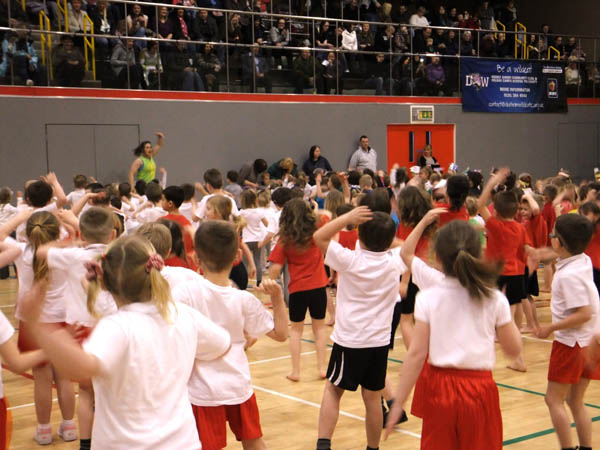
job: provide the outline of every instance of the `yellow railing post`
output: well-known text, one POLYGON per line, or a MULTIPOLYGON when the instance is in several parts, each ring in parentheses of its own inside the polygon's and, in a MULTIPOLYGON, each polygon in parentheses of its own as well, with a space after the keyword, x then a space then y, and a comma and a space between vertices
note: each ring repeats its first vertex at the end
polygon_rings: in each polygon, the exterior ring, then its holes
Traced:
POLYGON ((40 35, 41 54, 41 58, 42 64, 48 67, 50 79, 53 79, 52 56, 51 58, 52 50, 52 35, 43 33, 45 31, 50 31, 51 29, 50 21, 44 11, 39 11, 39 19, 40 31, 43 31, 40 35), (48 58, 46 58, 46 48, 47 46, 48 58))
POLYGON ((549 46, 548 48, 548 52, 547 57, 549 61, 551 58, 551 51, 552 51, 556 52, 557 58, 557 60, 560 60, 561 56, 561 54, 559 50, 553 46, 549 46))
MULTIPOLYGON (((495 21, 496 25, 496 30, 499 31, 500 31, 499 27, 500 27, 502 32, 505 32, 506 30, 506 26, 501 22, 497 20, 495 21)), ((497 34, 496 32, 495 38, 497 39, 497 34)))
MULTIPOLYGON (((57 0, 57 6, 59 10, 59 12, 63 14, 64 18, 64 24, 65 32, 69 32, 69 12, 68 7, 67 0, 61 1, 62 0, 57 0)), ((59 30, 62 31, 62 23, 60 18, 60 14, 58 14, 58 18, 59 30)))
POLYGON ((26 9, 26 0, 22 0, 21 3, 22 9, 25 13, 26 9))
POLYGON ((85 15, 84 18, 84 45, 85 67, 86 71, 89 71, 89 66, 88 47, 90 51, 92 63, 91 62, 92 69, 93 79, 96 80, 95 49, 95 41, 93 36, 88 36, 88 28, 85 24, 89 24, 89 34, 94 35, 94 28, 93 23, 89 16, 85 15))
POLYGON ((526 46, 527 46, 526 37, 527 39, 526 31, 526 27, 521 23, 516 21, 515 26, 515 54, 514 52, 515 59, 518 58, 518 44, 521 44, 522 50, 521 58, 524 59, 525 56, 527 51, 526 46), (522 31, 526 34, 524 34, 525 38, 521 41, 518 36, 518 31, 522 31))

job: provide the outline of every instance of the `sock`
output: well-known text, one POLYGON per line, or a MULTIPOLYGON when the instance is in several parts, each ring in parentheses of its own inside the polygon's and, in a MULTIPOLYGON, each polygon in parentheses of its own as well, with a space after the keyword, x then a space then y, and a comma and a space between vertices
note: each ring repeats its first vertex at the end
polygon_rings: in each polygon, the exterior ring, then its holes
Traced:
POLYGON ((40 424, 38 423, 37 427, 39 431, 49 430, 51 429, 51 425, 49 423, 47 424, 40 424))
POLYGON ((90 450, 91 448, 91 438, 87 439, 80 439, 80 450, 90 450))
POLYGON ((379 450, 379 447, 375 448, 373 448, 368 446, 367 445, 366 450, 379 450))
POLYGON ((316 450, 331 450, 331 440, 329 439, 323 438, 319 438, 317 441, 317 443, 316 450))
POLYGON ((75 425, 74 419, 68 420, 63 419, 62 424, 64 426, 68 426, 75 425))

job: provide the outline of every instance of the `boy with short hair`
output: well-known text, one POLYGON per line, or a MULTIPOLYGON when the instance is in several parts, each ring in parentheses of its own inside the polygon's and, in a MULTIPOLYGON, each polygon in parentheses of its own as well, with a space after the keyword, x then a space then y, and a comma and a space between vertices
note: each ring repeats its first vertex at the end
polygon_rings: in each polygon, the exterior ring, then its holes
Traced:
POLYGON ((173 292, 173 299, 188 304, 228 331, 231 336, 231 349, 220 359, 213 361, 197 361, 188 385, 190 397, 203 450, 220 450, 226 446, 226 421, 229 421, 230 427, 244 448, 264 448, 256 399, 251 386, 249 365, 244 349, 246 340, 245 333, 251 337, 257 337, 264 334, 275 340, 282 342, 287 339, 288 329, 286 309, 279 286, 273 280, 266 280, 260 288, 272 298, 273 318, 258 299, 248 292, 232 288, 229 276, 233 263, 240 256, 239 237, 232 223, 211 220, 201 223, 195 235, 195 249, 200 260, 205 279, 180 285, 173 292))
MULTIPOLYGON (((114 213, 108 209, 100 207, 91 207, 80 215, 79 224, 80 233, 83 243, 83 247, 58 248, 56 242, 39 247, 36 253, 37 258, 46 258, 51 277, 62 277, 65 281, 65 297, 66 315, 65 322, 71 327, 83 327, 83 336, 88 337, 98 320, 90 314, 87 308, 87 294, 84 290, 82 282, 87 272, 84 264, 100 256, 105 250, 108 244, 116 237, 114 213)), ((79 399, 78 414, 80 433, 80 448, 84 450, 90 448, 93 417, 94 393, 91 380, 79 380, 79 399)), ((100 316, 112 314, 117 312, 116 304, 109 294, 98 296, 96 303, 96 310, 100 316)), ((70 424, 67 430, 63 429, 62 433, 75 433, 75 424, 70 424)))
MULTIPOLYGON (((203 176, 206 186, 207 195, 204 195, 199 204, 195 215, 201 220, 206 219, 206 204, 209 198, 215 195, 223 195, 230 199, 232 203, 232 214, 237 216, 239 213, 235 200, 223 189, 223 178, 221 172, 217 169, 212 168, 206 171, 203 176)), ((201 183, 196 183, 196 187, 201 190, 205 190, 201 183)))
POLYGON ((398 294, 400 275, 407 270, 400 256, 400 249, 389 250, 395 236, 395 225, 389 214, 379 211, 373 212, 366 206, 359 206, 318 229, 314 235, 315 242, 325 256, 325 264, 338 273, 338 285, 335 327, 331 337, 334 343, 327 373, 327 379, 320 410, 317 450, 327 450, 331 449, 331 439, 337 422, 340 400, 346 390, 355 391, 360 384, 366 411, 367 450, 378 449, 382 427, 383 415, 381 404, 382 392, 385 385, 387 362, 391 332, 391 319, 398 294), (359 225, 358 232, 360 247, 353 251, 343 247, 333 240, 334 236, 350 225, 359 225))
MULTIPOLYGON (((534 251, 524 226, 514 220, 518 210, 519 205, 516 194, 512 191, 500 191, 494 196, 493 201, 495 214, 493 217, 488 208, 487 204, 495 187, 503 184, 510 173, 509 168, 502 168, 491 177, 484 189, 479 199, 478 204, 479 213, 485 221, 485 226, 488 238, 485 256, 488 260, 503 262, 503 270, 498 280, 498 288, 503 290, 509 302, 513 320, 517 305, 526 297, 524 284, 525 262, 529 256, 533 256, 534 251)), ((516 360, 507 367, 514 370, 525 372, 527 369, 521 354, 516 360)))
MULTIPOLYGON (((140 223, 154 222, 166 215, 168 213, 162 208, 161 203, 163 196, 163 188, 157 183, 151 182, 147 184, 145 191, 145 195, 147 198, 147 202, 142 205, 133 215, 133 219, 140 223)), ((129 230, 137 227, 138 225, 131 226, 127 225, 129 230)))
POLYGON ((584 396, 590 380, 600 380, 600 367, 596 362, 593 366, 586 365, 585 350, 593 342, 593 335, 599 330, 599 296, 593 280, 591 259, 583 253, 592 236, 594 225, 586 218, 576 214, 566 214, 557 218, 553 231, 550 235, 552 248, 559 258, 556 264, 556 271, 552 285, 552 297, 551 301, 552 325, 541 326, 536 334, 540 338, 545 338, 554 332, 554 338, 548 372, 548 385, 545 399, 562 449, 567 450, 578 448, 582 450, 590 450, 592 445, 592 424, 584 403, 584 396), (571 410, 580 442, 580 446, 575 448, 572 444, 570 420, 564 405, 565 399, 571 410))
POLYGON ((184 193, 184 199, 179 209, 181 214, 188 219, 195 231, 196 230, 199 222, 194 221, 194 212, 196 208, 195 189, 194 185, 189 183, 185 183, 181 185, 184 193))
POLYGON ((181 226, 183 232, 183 236, 186 255, 192 256, 194 252, 193 236, 194 230, 190 221, 180 213, 179 209, 183 202, 185 196, 183 188, 179 186, 168 186, 163 191, 161 206, 163 210, 168 214, 160 218, 175 221, 181 226))
POLYGON ((88 183, 87 176, 79 174, 74 176, 73 180, 74 190, 66 196, 67 201, 66 204, 70 207, 78 203, 79 200, 85 195, 85 191, 87 187, 88 183))
POLYGON ((237 171, 231 170, 227 172, 226 179, 227 183, 224 188, 224 190, 232 195, 235 200, 237 206, 240 207, 240 196, 243 190, 241 186, 238 183, 239 176, 237 171))

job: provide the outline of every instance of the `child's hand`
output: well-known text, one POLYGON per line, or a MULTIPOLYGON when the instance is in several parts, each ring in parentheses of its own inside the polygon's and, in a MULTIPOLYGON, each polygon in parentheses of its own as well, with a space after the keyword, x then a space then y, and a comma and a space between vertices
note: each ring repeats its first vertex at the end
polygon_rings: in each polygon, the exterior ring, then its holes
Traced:
POLYGON ((262 292, 271 297, 275 297, 282 296, 283 294, 281 287, 275 280, 267 279, 263 279, 259 288, 257 289, 262 292))
POLYGON ((503 184, 507 177, 509 176, 510 172, 510 168, 506 167, 501 167, 492 177, 495 185, 502 184, 503 184))
POLYGON ((441 214, 446 212, 449 210, 446 208, 433 208, 427 212, 421 221, 421 223, 422 221, 426 227, 438 219, 441 214))
POLYGON ((156 133, 155 131, 155 135, 156 135, 158 139, 164 139, 165 136, 163 132, 161 132, 157 131, 156 133))
POLYGON ((387 439, 393 430, 395 425, 397 424, 403 411, 403 407, 400 403, 395 401, 392 405, 392 407, 388 414, 387 419, 385 425, 384 440, 388 440, 387 439))
POLYGON ((543 339, 547 338, 552 332, 551 327, 549 326, 540 326, 536 331, 536 337, 543 339))
POLYGON ((50 172, 44 177, 43 175, 41 178, 48 183, 52 185, 58 183, 58 180, 55 173, 54 172, 50 172))
POLYGON ((166 168, 162 167, 159 168, 159 173, 162 175, 166 174, 167 172, 166 168))
POLYGON ((343 216, 341 217, 346 217, 347 223, 355 225, 359 225, 368 221, 372 219, 374 213, 366 206, 358 206, 343 216))
POLYGON ((255 265, 251 265, 248 269, 248 278, 255 278, 257 273, 255 265))

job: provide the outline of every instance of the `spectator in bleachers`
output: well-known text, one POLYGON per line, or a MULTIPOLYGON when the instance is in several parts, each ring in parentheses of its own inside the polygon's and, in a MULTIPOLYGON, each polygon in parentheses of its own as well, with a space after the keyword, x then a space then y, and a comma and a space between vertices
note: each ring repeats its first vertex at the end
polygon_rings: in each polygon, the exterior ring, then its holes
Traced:
POLYGON ((437 56, 433 56, 430 63, 426 65, 425 70, 426 88, 425 86, 427 95, 438 96, 440 91, 445 91, 445 84, 446 78, 444 69, 440 63, 440 58, 437 56))
MULTIPOLYGON (((128 36, 139 37, 146 37, 146 30, 148 23, 148 16, 143 13, 140 4, 133 4, 126 18, 127 24, 128 36)), ((146 42, 142 40, 135 40, 134 46, 139 49, 146 48, 146 42)))
POLYGON ((558 59, 564 60, 566 57, 566 51, 562 36, 556 36, 552 45, 555 49, 559 51, 560 55, 559 57, 557 56, 555 52, 551 52, 551 59, 555 60, 558 59))
POLYGON ((547 24, 543 24, 541 28, 541 33, 539 37, 539 48, 542 55, 545 55, 550 44, 552 40, 548 35, 552 33, 552 32, 549 25, 547 24))
POLYGON ((407 26, 400 26, 394 36, 394 45, 393 43, 394 52, 403 53, 410 52, 410 34, 407 26))
POLYGON ((317 92, 321 94, 331 94, 331 89, 335 88, 337 96, 343 94, 344 78, 344 74, 347 69, 344 59, 336 57, 336 52, 329 52, 326 60, 325 60, 319 65, 320 73, 317 77, 317 92))
POLYGON ((173 20, 173 32, 172 38, 178 40, 183 40, 187 41, 191 40, 192 24, 189 18, 185 15, 185 11, 183 8, 179 8, 176 10, 176 14, 173 20))
POLYGON ((209 15, 208 11, 202 8, 198 13, 196 17, 193 22, 193 35, 195 40, 207 42, 214 42, 219 40, 217 23, 215 19, 209 15))
POLYGON ((54 75, 56 83, 61 86, 70 87, 79 87, 85 74, 85 63, 83 55, 77 47, 74 47, 73 38, 69 35, 62 35, 60 43, 53 51, 53 55, 54 75))
POLYGON ((363 82, 363 87, 373 89, 375 89, 375 95, 383 95, 385 88, 389 95, 389 87, 390 69, 389 60, 386 61, 385 55, 382 53, 377 53, 375 61, 369 64, 367 74, 368 78, 363 82), (389 83, 385 83, 387 79, 389 83))
POLYGON ((267 60, 261 53, 260 45, 256 43, 252 45, 250 52, 248 52, 242 60, 242 81, 244 85, 248 86, 251 92, 256 92, 256 88, 260 86, 264 87, 266 93, 272 93, 272 81, 269 72, 269 65, 267 60))
MULTIPOLYGON (((164 39, 172 39, 174 34, 174 24, 172 20, 169 16, 169 9, 165 6, 160 6, 158 13, 158 20, 154 21, 151 25, 153 30, 159 38, 164 39)), ((161 42, 159 46, 161 52, 165 51, 168 49, 172 48, 172 43, 167 43, 161 42)))
POLYGON ((293 68, 293 72, 295 88, 295 94, 302 94, 305 88, 315 88, 314 79, 315 72, 317 69, 315 65, 316 62, 309 49, 303 49, 298 57, 294 61, 293 68))
MULTIPOLYGON (((350 0, 343 9, 343 19, 348 20, 359 21, 359 13, 358 0, 350 0)), ((361 16, 361 20, 365 20, 365 18, 361 16)))
POLYGON ((360 0, 360 19, 365 20, 370 22, 374 22, 378 20, 378 11, 382 8, 382 4, 377 0, 360 0))
POLYGON ((41 66, 32 42, 28 38, 27 31, 23 29, 19 29, 16 33, 11 31, 7 33, 2 43, 2 61, 0 64, 0 80, 7 84, 28 85, 42 85, 47 83, 46 78, 46 73, 41 66))
POLYGON ((437 26, 444 27, 450 26, 448 23, 448 18, 446 12, 445 6, 444 5, 440 5, 437 12, 431 16, 430 24, 433 26, 437 26))
POLYGON ((139 89, 143 74, 141 65, 137 62, 134 47, 134 43, 132 39, 119 39, 112 51, 111 60, 111 65, 117 80, 117 87, 123 89, 139 89))
POLYGON ((489 1, 484 0, 478 10, 477 13, 481 23, 481 28, 486 30, 490 30, 494 29, 495 24, 494 15, 494 9, 490 5, 489 1))
MULTIPOLYGON (((493 33, 487 33, 483 35, 480 41, 479 54, 480 57, 497 57, 496 48, 496 44, 493 33)), ((534 37, 536 35, 531 35, 534 37)))
MULTIPOLYGON (((143 71, 142 86, 146 89, 152 89, 154 90, 159 88, 159 79, 162 75, 163 71, 161 56, 158 49, 158 42, 154 41, 150 41, 145 49, 141 51, 139 61, 143 71)), ((161 87, 164 82, 162 78, 160 81, 161 87)))
MULTIPOLYGON (((235 13, 230 15, 229 22, 227 26, 227 33, 223 32, 222 36, 222 40, 227 42, 231 44, 241 44, 245 43, 245 35, 243 31, 241 21, 240 23, 241 17, 239 14, 235 13)), ((228 47, 226 51, 228 51, 229 55, 235 59, 233 60, 239 60, 242 51, 241 47, 234 46, 236 47, 228 47)))
POLYGON ((69 10, 69 31, 76 34, 74 38, 74 45, 80 48, 83 48, 83 37, 78 35, 85 32, 83 31, 90 32, 90 28, 89 23, 84 19, 88 16, 86 11, 82 10, 82 0, 71 0, 71 7, 69 10))
POLYGON ((460 56, 476 56, 476 51, 473 46, 472 35, 471 31, 464 31, 462 37, 460 45, 460 56))
POLYGON ((458 22, 457 9, 456 7, 452 7, 449 12, 448 17, 448 26, 450 27, 454 27, 454 28, 458 27, 458 22))
POLYGON ((392 22, 402 24, 408 24, 411 16, 408 10, 406 4, 398 2, 394 2, 392 7, 391 16, 392 22))
MULTIPOLYGON (((357 37, 358 49, 362 51, 374 51, 375 37, 371 30, 370 24, 366 22, 362 24, 361 29, 357 33, 357 37)), ((357 57, 359 64, 359 69, 362 73, 367 71, 366 62, 372 60, 372 55, 364 54, 358 54, 357 57)))
MULTIPOLYGON (((541 59, 540 45, 540 41, 538 35, 532 34, 528 36, 528 44, 527 49, 528 59, 533 60, 537 60, 541 59)), ((483 54, 480 56, 484 56, 483 54)))
POLYGON ((568 65, 565 69, 565 81, 567 88, 567 92, 569 97, 578 97, 578 91, 581 85, 582 80, 581 73, 578 62, 576 57, 570 56, 568 59, 568 65))
MULTIPOLYGON (((337 40, 336 35, 337 31, 332 27, 330 25, 329 21, 323 21, 320 26, 320 28, 315 38, 316 42, 316 48, 322 49, 333 50, 337 47, 337 40)), ((328 52, 323 51, 321 52, 317 52, 317 59, 321 61, 326 60, 328 52)))
POLYGON ((568 59, 569 56, 570 57, 573 51, 577 46, 577 42, 575 37, 574 36, 570 36, 569 38, 568 36, 567 42, 565 46, 565 53, 568 59))
POLYGON ((498 38, 496 42, 496 51, 497 57, 501 58, 505 58, 511 54, 511 49, 507 41, 506 42, 506 37, 505 33, 499 33, 498 38))
POLYGON ((395 27, 393 25, 389 24, 376 35, 375 44, 375 51, 381 52, 388 53, 392 51, 393 47, 393 43, 395 31, 395 27))
POLYGON ((427 45, 427 39, 432 38, 432 29, 428 27, 415 33, 413 40, 413 53, 424 53, 428 51, 426 49, 427 45))
POLYGON ((217 77, 221 70, 222 66, 221 62, 213 50, 213 45, 210 43, 206 43, 200 50, 196 57, 195 66, 198 72, 201 76, 205 87, 208 91, 215 92, 219 92, 219 85, 217 77))
POLYGON ((501 22, 505 25, 507 30, 514 30, 514 25, 518 20, 517 9, 513 0, 509 0, 504 8, 500 8, 498 17, 501 22))
MULTIPOLYGON (((417 9, 416 13, 411 16, 410 19, 410 25, 417 27, 427 27, 430 25, 428 20, 425 16, 425 12, 426 12, 425 8, 423 6, 419 6, 417 9)), ((418 31, 414 29, 415 33, 418 31)))
POLYGON ((403 56, 392 66, 393 88, 392 95, 399 95, 403 96, 412 95, 413 82, 411 76, 412 67, 411 66, 411 56, 403 56))
POLYGON ((285 57, 288 68, 291 68, 292 64, 291 57, 291 52, 285 48, 290 44, 290 35, 289 31, 286 27, 286 20, 283 18, 278 18, 277 25, 272 27, 270 33, 270 44, 279 48, 272 50, 272 55, 275 61, 275 64, 280 70, 283 65, 282 57, 285 57))
POLYGON ((193 64, 193 55, 189 52, 185 40, 177 41, 177 42, 174 50, 168 54, 166 68, 169 88, 174 90, 195 91, 203 91, 204 87, 202 79, 193 64))
POLYGON ((89 5, 88 12, 94 26, 94 33, 106 36, 107 37, 94 37, 95 43, 96 59, 99 61, 104 61, 109 55, 109 49, 111 46, 111 36, 116 33, 117 19, 112 8, 110 8, 107 0, 99 0, 95 5, 89 5))
POLYGON ((345 50, 350 52, 342 55, 345 57, 348 64, 348 68, 354 73, 359 72, 357 56, 355 52, 358 48, 358 41, 356 33, 353 23, 345 22, 342 32, 341 48, 345 50))

